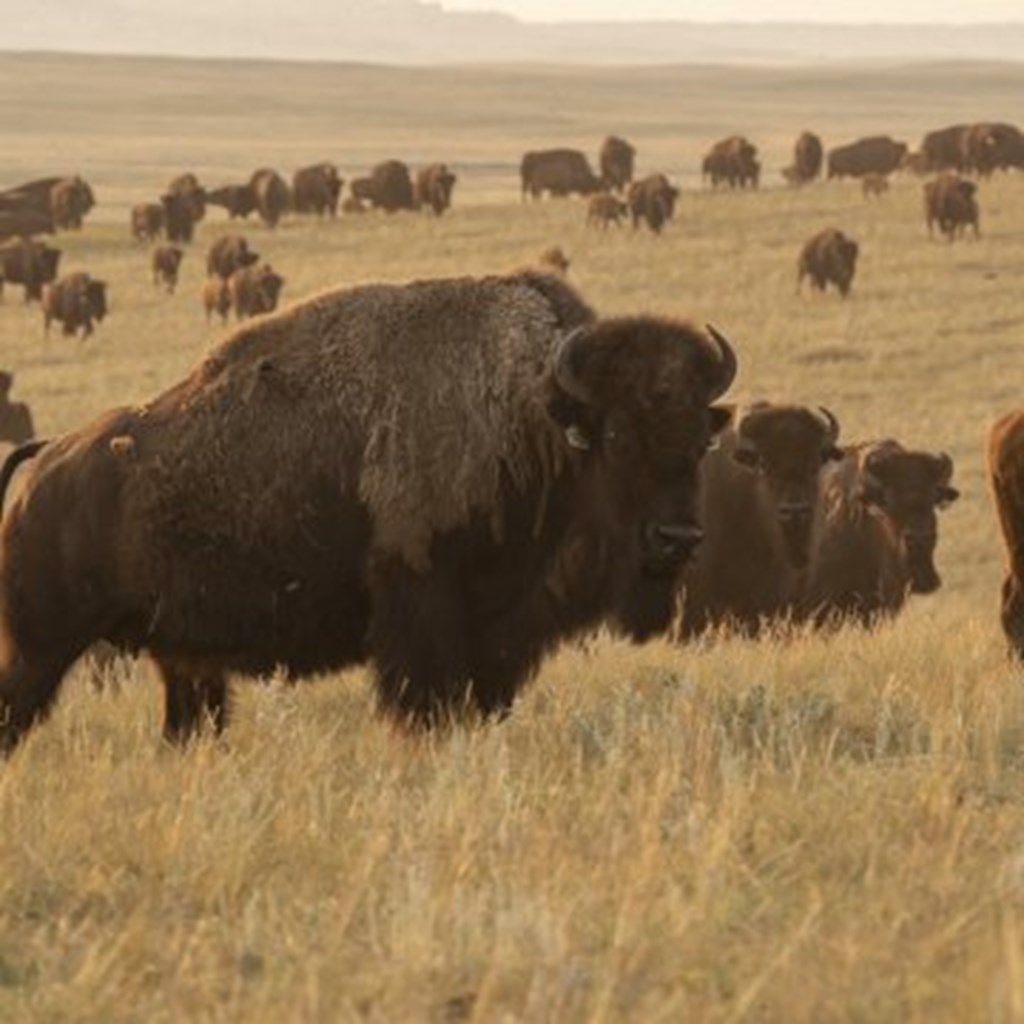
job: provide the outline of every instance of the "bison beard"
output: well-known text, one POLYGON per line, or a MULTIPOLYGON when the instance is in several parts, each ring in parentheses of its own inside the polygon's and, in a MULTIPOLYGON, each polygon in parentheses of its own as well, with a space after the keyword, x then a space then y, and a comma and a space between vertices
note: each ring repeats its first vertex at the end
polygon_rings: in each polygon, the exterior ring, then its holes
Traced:
POLYGON ((668 624, 679 572, 700 536, 695 520, 699 461, 722 417, 708 405, 731 384, 736 360, 724 338, 712 342, 689 325, 649 317, 598 321, 570 287, 554 277, 525 272, 511 277, 362 287, 321 296, 238 330, 184 381, 142 407, 117 410, 47 446, 33 459, 0 532, 0 745, 9 750, 50 707, 68 666, 98 639, 151 654, 163 675, 167 702, 164 734, 179 742, 194 734, 207 716, 218 731, 228 721, 227 673, 308 675, 366 661, 375 665, 380 706, 399 722, 430 726, 466 710, 488 714, 506 709, 546 652, 564 638, 608 620, 640 640, 668 624))

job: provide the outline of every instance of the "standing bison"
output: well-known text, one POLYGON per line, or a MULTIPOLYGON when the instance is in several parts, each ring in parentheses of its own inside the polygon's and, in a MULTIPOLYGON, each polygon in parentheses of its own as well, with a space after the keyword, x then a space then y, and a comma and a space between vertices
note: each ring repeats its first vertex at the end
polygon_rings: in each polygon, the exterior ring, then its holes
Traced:
POLYGON ((427 727, 460 715, 502 713, 558 641, 607 622, 638 642, 669 626, 681 570, 701 534, 696 518, 699 463, 722 417, 711 405, 733 381, 737 361, 728 343, 680 322, 650 317, 597 319, 571 288, 551 276, 525 273, 508 277, 375 285, 325 294, 240 328, 183 381, 144 405, 118 408, 49 444, 32 459, 0 528, 0 747, 8 751, 51 707, 69 666, 98 639, 151 654, 164 681, 166 736, 182 742, 208 718, 219 731, 228 721, 228 673, 308 675, 371 662, 381 709, 400 722, 427 727))
POLYGON ((602 186, 606 189, 621 192, 633 181, 636 150, 628 141, 616 136, 609 136, 603 141, 599 155, 599 163, 602 186))
POLYGON ((917 165, 913 168, 921 173, 948 171, 961 171, 965 169, 964 139, 971 126, 963 124, 957 124, 948 127, 928 132, 923 138, 918 151, 919 161, 913 161, 917 165))
POLYGON ((293 205, 296 213, 311 213, 321 217, 328 215, 332 218, 336 217, 339 199, 344 183, 335 164, 328 162, 323 162, 297 170, 293 176, 292 193, 293 205))
POLYGON ((978 185, 952 172, 947 172, 934 180, 926 183, 923 190, 925 218, 929 236, 932 236, 934 227, 937 223, 940 233, 952 242, 958 235, 963 235, 968 227, 972 228, 976 239, 980 234, 980 213, 976 195, 978 185))
POLYGON ((607 230, 608 226, 613 223, 617 225, 621 224, 621 219, 627 215, 629 211, 628 205, 609 193, 602 193, 591 198, 588 204, 586 222, 588 226, 597 227, 607 230))
POLYGON ((400 160, 387 160, 375 166, 369 176, 354 180, 350 187, 354 197, 388 213, 414 209, 416 204, 413 184, 408 166, 400 160))
POLYGON ((586 196, 602 191, 602 182, 594 173, 584 154, 577 150, 567 148, 528 152, 523 156, 520 167, 521 185, 521 195, 524 201, 527 195, 536 200, 546 192, 555 197, 563 197, 575 194, 586 196))
POLYGON ((291 195, 286 183, 279 173, 269 168, 262 168, 254 172, 249 183, 256 211, 266 227, 275 228, 283 215, 291 206, 291 195))
POLYGON ((161 204, 163 211, 164 230, 169 241, 175 243, 191 243, 194 235, 196 220, 196 204, 194 199, 184 194, 167 192, 161 198, 161 204))
POLYGON ((84 339, 93 333, 93 321, 100 322, 106 317, 108 310, 106 292, 106 282, 94 279, 86 272, 77 272, 65 276, 53 283, 45 286, 42 296, 42 305, 44 320, 44 331, 48 334, 54 319, 62 324, 62 333, 67 336, 75 336, 80 328, 84 339))
POLYGON ((256 210, 256 201, 250 184, 233 184, 221 186, 206 193, 206 203, 223 208, 228 214, 230 219, 244 219, 256 210))
POLYGON ((824 292, 829 284, 833 284, 844 298, 848 295, 856 269, 859 248, 858 243, 836 228, 827 228, 818 233, 806 242, 799 255, 797 286, 799 290, 805 277, 809 277, 812 287, 824 292))
POLYGON ((273 270, 267 263, 259 266, 248 266, 233 273, 227 282, 229 299, 238 320, 272 312, 276 309, 281 291, 284 285, 284 278, 273 270))
POLYGON ((1024 169, 1024 135, 1015 125, 1004 123, 979 123, 969 127, 961 138, 962 156, 962 169, 975 172, 983 177, 988 177, 995 171, 1013 168, 1024 169))
POLYGON ((896 141, 887 136, 873 136, 842 146, 836 147, 829 151, 827 159, 827 178, 854 177, 858 178, 871 173, 888 175, 900 168, 907 156, 908 148, 905 143, 896 141))
POLYGON ((191 213, 191 219, 193 223, 200 223, 205 218, 206 198, 206 192, 196 175, 190 171, 173 178, 169 183, 165 194, 180 197, 191 213))
POLYGON ((816 179, 821 173, 823 162, 823 148, 821 140, 816 134, 805 131, 797 139, 794 146, 793 162, 783 173, 785 178, 792 184, 800 185, 808 183, 816 179))
POLYGON ((670 183, 665 175, 658 173, 631 184, 627 197, 634 230, 644 221, 653 233, 659 234, 665 225, 674 217, 675 205, 680 193, 678 189, 670 183))
POLYGON ((716 142, 704 158, 702 164, 702 177, 714 187, 725 184, 732 188, 758 188, 760 176, 760 164, 757 158, 757 148, 743 136, 735 135, 716 142))
POLYGON ((140 242, 153 241, 164 231, 165 221, 164 207, 162 203, 143 203, 133 206, 130 216, 130 226, 132 235, 135 240, 140 242))
POLYGON ((245 236, 232 234, 219 237, 211 245, 207 254, 207 275, 214 275, 226 280, 238 270, 254 265, 259 260, 259 253, 251 250, 245 236))
POLYGON ((56 279, 62 251, 44 243, 25 239, 19 239, 0 248, 0 298, 5 283, 22 285, 24 289, 24 299, 26 303, 41 299, 43 287, 56 279))
POLYGON ((415 195, 416 205, 423 209, 432 211, 436 216, 442 216, 451 206, 453 190, 458 178, 444 163, 435 163, 420 169, 417 174, 415 186, 415 195))
POLYGON ((180 267, 183 258, 184 252, 180 247, 172 245, 164 245, 154 249, 151 260, 151 272, 154 285, 163 285, 169 294, 173 294, 178 282, 180 267))

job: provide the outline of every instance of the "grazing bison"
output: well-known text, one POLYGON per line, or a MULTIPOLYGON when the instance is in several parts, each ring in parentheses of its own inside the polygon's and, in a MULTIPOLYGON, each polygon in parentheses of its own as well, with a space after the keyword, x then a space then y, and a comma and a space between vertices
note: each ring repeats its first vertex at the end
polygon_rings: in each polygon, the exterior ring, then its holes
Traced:
POLYGON ((520 167, 521 181, 521 194, 524 201, 528 193, 532 199, 538 199, 546 192, 555 197, 564 197, 572 194, 591 195, 602 190, 602 181, 593 172, 584 154, 576 149, 554 149, 528 152, 523 156, 520 167))
POLYGON ((175 177, 169 184, 165 194, 182 197, 190 210, 192 222, 199 223, 204 219, 207 198, 205 190, 194 173, 188 172, 175 177))
POLYGON ((350 187, 354 197, 388 213, 414 209, 416 204, 412 179, 407 164, 397 160, 389 160, 376 165, 369 176, 354 180, 350 187))
POLYGON ((458 177, 443 163, 436 163, 420 169, 417 174, 415 188, 415 203, 421 208, 430 210, 437 216, 443 215, 451 206, 453 190, 458 177))
POLYGON ((616 136, 609 136, 603 141, 599 155, 599 163, 602 186, 606 189, 621 192, 633 181, 636 150, 628 141, 616 136))
POLYGON ((828 410, 763 402, 735 409, 732 426, 720 436, 719 446, 706 457, 701 469, 701 517, 707 536, 684 578, 682 634, 690 637, 718 625, 729 625, 755 635, 765 618, 791 615, 797 610, 820 529, 818 490, 821 471, 830 460, 840 459, 838 422, 828 410))
POLYGON ((628 191, 627 198, 634 230, 639 226, 640 222, 644 222, 653 233, 659 234, 664 226, 674 217, 675 205, 680 193, 678 189, 670 183, 665 175, 659 173, 651 175, 639 181, 633 182, 628 191))
MULTIPOLYGON (((971 126, 963 124, 958 124, 929 132, 923 138, 918 151, 920 163, 909 168, 923 173, 947 171, 965 171, 964 139, 971 126)), ((908 161, 912 155, 908 153, 908 161)))
POLYGON ((19 239, 0 248, 0 297, 2 297, 4 283, 23 285, 25 302, 41 299, 43 287, 56 279, 62 251, 42 243, 26 239, 19 239))
POLYGON ((930 594, 942 585, 933 560, 938 537, 937 510, 949 506, 960 495, 951 485, 954 464, 948 455, 908 450, 895 440, 887 440, 845 447, 842 459, 825 469, 821 479, 822 532, 806 597, 807 611, 821 624, 852 617, 867 625, 881 616, 897 614, 911 593, 930 594))
POLYGON ((1024 660, 1024 412, 1017 410, 1006 414, 993 425, 988 438, 988 472, 1006 555, 1001 597, 1001 625, 1014 655, 1024 660))
POLYGON ((77 272, 63 277, 54 283, 45 286, 42 296, 42 303, 44 319, 44 331, 48 334, 52 321, 56 320, 62 324, 62 334, 73 337, 81 327, 83 339, 93 333, 93 321, 102 322, 108 311, 106 296, 106 283, 92 278, 87 272, 77 272))
POLYGON ((165 230, 168 240, 173 243, 192 243, 196 223, 194 202, 188 195, 177 193, 167 193, 161 197, 161 204, 163 209, 165 230))
POLYGON ((856 269, 859 248, 858 243, 835 228, 827 228, 818 233, 806 242, 801 251, 798 263, 798 276, 797 287, 799 291, 805 276, 810 278, 812 287, 824 292, 829 284, 834 284, 844 298, 848 295, 856 269))
POLYGON ((210 276, 204 283, 201 295, 208 323, 214 313, 218 314, 223 324, 226 322, 231 308, 231 295, 227 281, 218 276, 210 276))
POLYGON ((227 212, 230 219, 246 218, 256 210, 256 201, 251 188, 249 184, 230 184, 206 192, 206 204, 222 207, 227 212))
POLYGON ((586 222, 588 226, 596 226, 606 230, 611 223, 620 225, 622 218, 628 215, 629 211, 628 205, 607 192, 590 198, 588 205, 586 222))
POLYGON ((704 158, 702 164, 702 177, 714 187, 724 183, 731 188, 758 188, 760 174, 760 164, 757 158, 757 148, 743 136, 735 135, 716 142, 704 158))
POLYGON ((274 228, 291 205, 291 195, 286 183, 279 173, 269 168, 261 168, 254 172, 250 181, 250 186, 258 215, 267 227, 274 228))
POLYGON ((165 224, 165 216, 164 205, 159 203, 144 203, 135 205, 132 209, 130 219, 130 226, 133 237, 138 241, 142 242, 155 240, 164 230, 165 224))
POLYGON ((276 309, 281 291, 284 285, 284 278, 273 270, 268 264, 257 266, 249 266, 238 270, 232 274, 227 283, 231 304, 238 320, 271 312, 276 309))
POLYGON ((887 176, 880 174, 871 173, 864 175, 861 179, 861 187, 864 198, 869 199, 872 197, 879 198, 889 191, 889 181, 887 176))
POLYGON ((327 214, 332 218, 336 217, 339 199, 344 183, 336 166, 330 162, 323 162, 297 170, 293 175, 292 194, 292 203, 296 213, 310 213, 322 217, 327 214))
POLYGON ((208 251, 207 258, 207 275, 215 275, 225 280, 237 271, 253 265, 259 261, 259 253, 250 250, 247 240, 243 235, 223 235, 213 242, 208 251))
POLYGON ((0 441, 20 445, 31 440, 34 436, 33 420, 28 404, 10 401, 10 391, 13 385, 14 377, 13 373, 0 370, 0 441))
POLYGON ((167 737, 185 741, 209 718, 218 731, 227 723, 227 673, 308 675, 371 662, 381 709, 402 723, 428 726, 468 713, 504 713, 545 655, 562 640, 607 622, 638 643, 667 628, 682 569, 701 533, 696 518, 699 463, 722 417, 711 405, 733 381, 737 360, 724 338, 709 339, 688 324, 648 316, 598 320, 569 287, 549 275, 524 275, 369 286, 325 294, 239 329, 186 379, 146 404, 115 409, 38 451, 0 529, 0 747, 8 751, 52 705, 68 667, 98 639, 151 654, 164 680, 167 737))
POLYGON ((163 284, 168 293, 173 293, 178 282, 180 266, 184 253, 180 247, 171 245, 157 247, 153 252, 151 263, 153 281, 154 285, 163 284))
POLYGON ((1015 125, 1003 123, 981 123, 970 126, 962 138, 962 169, 973 171, 984 177, 988 177, 995 171, 1013 168, 1024 169, 1024 135, 1015 125))
POLYGON ((793 184, 800 185, 808 183, 814 180, 820 175, 823 162, 823 148, 820 138, 815 134, 805 131, 797 139, 794 146, 793 160, 792 165, 784 170, 783 174, 787 181, 793 184))
POLYGON ((975 238, 980 236, 980 214, 976 195, 977 187, 975 183, 961 177, 954 172, 947 172, 924 185, 924 211, 929 236, 933 235, 933 228, 936 223, 941 233, 951 242, 959 235, 964 235, 968 226, 973 227, 975 238))
POLYGON ((830 150, 827 159, 827 178, 860 177, 872 173, 888 175, 900 168, 909 150, 905 143, 896 141, 887 136, 871 136, 830 150))

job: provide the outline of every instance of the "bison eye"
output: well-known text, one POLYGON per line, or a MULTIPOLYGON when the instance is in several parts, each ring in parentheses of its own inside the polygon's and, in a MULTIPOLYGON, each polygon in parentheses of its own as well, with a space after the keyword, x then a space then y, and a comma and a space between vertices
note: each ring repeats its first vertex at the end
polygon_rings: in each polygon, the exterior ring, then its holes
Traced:
POLYGON ((760 471, 764 469, 764 464, 762 459, 757 452, 749 448, 739 447, 733 453, 733 458, 742 465, 752 470, 760 471))

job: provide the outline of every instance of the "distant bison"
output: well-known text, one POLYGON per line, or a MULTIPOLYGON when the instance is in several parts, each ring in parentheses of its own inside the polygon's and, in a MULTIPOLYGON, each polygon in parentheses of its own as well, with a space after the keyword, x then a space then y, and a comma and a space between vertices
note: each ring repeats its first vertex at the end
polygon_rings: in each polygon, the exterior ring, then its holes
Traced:
POLYGON ((63 277, 51 284, 46 285, 43 291, 42 304, 44 319, 44 331, 48 333, 52 322, 56 320, 62 324, 62 334, 73 337, 81 328, 83 339, 93 333, 93 321, 102 322, 108 311, 105 281, 93 279, 87 272, 77 272, 63 277))
POLYGON ((95 196, 90 185, 79 176, 62 179, 51 188, 50 199, 51 211, 55 225, 62 229, 80 229, 86 216, 95 205, 95 196))
POLYGON ((292 192, 292 201, 296 213, 311 213, 321 217, 328 215, 333 218, 337 215, 339 199, 344 183, 338 172, 338 168, 331 162, 322 162, 299 170, 293 175, 292 192))
POLYGON ((201 293, 203 303, 208 323, 214 313, 218 315, 223 323, 227 321, 231 308, 231 295, 227 281, 216 275, 212 275, 204 282, 201 293))
POLYGON ((166 193, 161 198, 164 220, 164 227, 168 240, 173 243, 191 243, 194 235, 196 221, 195 210, 195 202, 187 195, 179 193, 166 193))
POLYGON ((267 227, 274 228, 291 205, 291 194, 285 181, 277 172, 269 168, 262 168, 254 172, 250 181, 250 186, 258 215, 267 227))
POLYGON ((144 203, 135 205, 132 209, 130 219, 130 226, 133 237, 139 242, 155 240, 164 230, 165 222, 164 204, 160 203, 144 203))
POLYGON ((629 211, 627 204, 607 193, 603 193, 590 199, 587 210, 587 226, 596 226, 607 230, 608 226, 613 223, 619 225, 624 217, 628 215, 629 211))
POLYGON ((0 296, 2 296, 4 284, 16 284, 24 287, 24 302, 41 299, 44 286, 56 279, 62 251, 35 240, 19 239, 0 248, 0 296))
POLYGON ((180 197, 188 207, 191 213, 191 219, 194 224, 202 221, 205 217, 206 199, 206 192, 194 173, 186 172, 172 179, 167 188, 166 194, 180 197))
POLYGON ((909 168, 922 173, 946 171, 961 171, 965 169, 964 139, 971 126, 963 124, 958 124, 929 132, 923 138, 918 151, 920 155, 920 165, 909 168))
POLYGON ((867 625, 880 616, 898 613, 910 593, 930 594, 942 585, 933 560, 938 536, 937 512, 957 499, 958 493, 951 485, 953 463, 949 455, 908 450, 892 439, 846 447, 841 460, 824 469, 821 482, 823 529, 808 590, 807 611, 820 623, 852 617, 867 625))
POLYGON ((232 184, 219 187, 206 193, 206 201, 208 205, 213 205, 223 208, 228 214, 230 219, 243 219, 255 212, 257 204, 250 184, 232 184))
POLYGON ((702 164, 702 177, 714 187, 724 183, 731 188, 758 188, 760 176, 760 164, 757 158, 757 148, 744 136, 734 135, 716 142, 704 158, 702 164))
POLYGON ((601 181, 604 188, 621 192, 632 182, 634 173, 635 148, 626 140, 616 136, 609 136, 603 141, 599 155, 599 162, 601 181))
POLYGON ((659 234, 663 228, 674 216, 676 203, 680 193, 678 188, 672 185, 665 175, 658 173, 632 183, 627 194, 627 198, 634 230, 643 221, 653 233, 659 234))
POLYGON ((889 191, 889 181, 886 175, 871 173, 864 175, 861 179, 861 183, 862 195, 866 198, 874 197, 879 198, 889 191))
POLYGON ((0 748, 9 751, 52 706, 68 668, 98 639, 150 654, 164 682, 166 736, 185 742, 208 720, 219 732, 229 715, 228 674, 309 676, 369 662, 381 710, 405 726, 442 725, 455 717, 501 715, 558 643, 606 624, 638 643, 668 628, 682 569, 701 534, 696 518, 698 465, 722 417, 712 404, 735 378, 736 358, 728 344, 681 322, 649 317, 598 319, 571 289, 551 276, 523 275, 370 286, 328 293, 240 328, 179 383, 147 403, 115 409, 38 450, 0 528, 0 748))
POLYGON ((31 440, 34 436, 34 428, 32 416, 28 405, 22 402, 11 402, 10 391, 13 385, 14 377, 13 373, 0 370, 0 441, 16 445, 20 445, 31 440))
POLYGON ((858 177, 873 173, 884 175, 890 174, 899 169, 907 154, 908 148, 905 143, 896 141, 887 136, 871 136, 830 150, 827 159, 827 178, 858 177))
POLYGON ((417 174, 415 188, 415 202, 420 208, 430 210, 437 216, 444 214, 451 206, 453 190, 458 177, 443 163, 435 163, 420 169, 417 174))
POLYGON ((353 181, 350 186, 352 195, 356 198, 388 213, 392 213, 402 210, 411 210, 415 208, 415 197, 412 179, 407 165, 400 160, 387 160, 375 166, 370 175, 353 181))
POLYGON ((783 172, 785 178, 793 184, 801 185, 812 181, 820 175, 823 162, 823 149, 821 139, 815 134, 805 131, 797 139, 794 146, 793 161, 790 167, 783 172))
POLYGON ((168 293, 173 293, 178 282, 180 266, 184 253, 180 247, 172 245, 165 245, 154 249, 151 261, 152 276, 154 285, 161 284, 165 287, 168 293))
POLYGON ((25 208, 19 212, 0 211, 0 242, 19 237, 29 238, 39 234, 53 234, 56 230, 52 214, 47 210, 25 208))
POLYGON ((718 447, 709 453, 701 468, 701 518, 706 538, 683 578, 682 634, 690 637, 715 626, 731 626, 756 635, 765 619, 796 614, 820 532, 819 475, 829 462, 843 457, 837 445, 840 424, 828 410, 760 402, 734 410, 732 426, 720 436, 718 447))
POLYGON ((1024 135, 1015 125, 1003 123, 981 123, 970 126, 962 137, 963 169, 973 171, 986 178, 995 171, 1013 168, 1024 169, 1024 135))
POLYGON ((584 154, 575 149, 551 149, 547 150, 526 152, 520 164, 521 194, 524 200, 527 195, 536 200, 546 192, 555 197, 564 197, 573 194, 590 195, 601 191, 602 182, 594 173, 584 154))
POLYGON ((933 228, 937 224, 941 234, 951 241, 971 227, 976 238, 980 235, 980 213, 976 195, 977 187, 975 183, 961 177, 953 172, 947 172, 924 185, 924 207, 926 223, 929 235, 933 235, 933 228))
POLYGON ((812 287, 824 292, 829 284, 834 284, 844 298, 848 295, 856 269, 859 250, 858 243, 836 228, 827 228, 815 235, 804 244, 799 257, 797 285, 799 289, 805 277, 809 277, 812 287))
POLYGON ((238 270, 254 265, 259 259, 259 253, 251 250, 245 236, 234 234, 218 237, 211 245, 207 254, 207 275, 215 275, 225 280, 238 270))
POLYGON ((285 282, 283 277, 266 264, 258 266, 251 266, 235 271, 228 280, 228 290, 232 306, 238 320, 272 312, 276 309, 281 291, 285 282))

